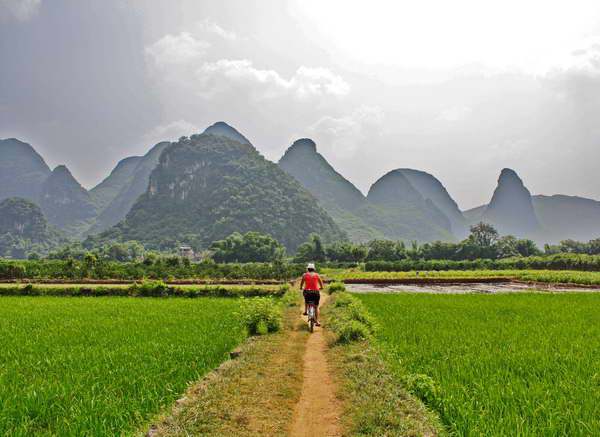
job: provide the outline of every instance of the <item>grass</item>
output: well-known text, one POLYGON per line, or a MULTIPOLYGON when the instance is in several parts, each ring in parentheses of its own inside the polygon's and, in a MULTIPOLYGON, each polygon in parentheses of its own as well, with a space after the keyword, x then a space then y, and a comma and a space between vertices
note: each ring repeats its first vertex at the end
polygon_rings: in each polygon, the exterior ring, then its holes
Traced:
POLYGON ((288 436, 294 408, 300 397, 303 379, 303 357, 308 336, 305 325, 298 316, 299 312, 298 302, 300 293, 289 292, 283 300, 287 302, 284 318, 284 330, 267 336, 253 337, 242 345, 240 357, 227 363, 208 375, 206 379, 191 387, 185 395, 185 401, 157 420, 153 436, 183 436, 196 435, 253 437, 258 436, 288 436))
POLYGON ((429 436, 445 434, 438 417, 430 411, 395 380, 389 366, 383 361, 370 341, 372 325, 369 314, 364 313, 364 308, 356 298, 345 293, 334 294, 332 305, 327 306, 323 312, 327 326, 333 331, 330 340, 332 347, 328 349, 327 356, 332 368, 338 388, 337 396, 342 400, 343 408, 342 423, 344 435, 377 437, 382 436, 429 436), (340 341, 347 330, 348 323, 352 326, 357 323, 364 326, 365 335, 354 341, 340 341))
POLYGON ((243 330, 233 314, 240 307, 237 299, 209 298, 192 300, 174 299, 142 299, 107 297, 78 299, 50 297, 1 297, 0 305, 0 435, 115 435, 132 432, 163 408, 177 399, 187 386, 226 359, 229 351, 244 338, 243 330))
POLYGON ((548 435, 600 435, 600 294, 541 294, 497 295, 428 295, 418 294, 384 295, 373 294, 357 296, 380 323, 377 339, 385 357, 400 381, 439 413, 444 423, 453 434, 464 436, 475 435, 520 435, 525 436, 548 435))
POLYGON ((341 281, 346 280, 358 280, 362 279, 369 280, 379 279, 392 280, 397 279, 399 280, 417 278, 421 279, 434 278, 450 278, 459 280, 469 278, 479 278, 479 279, 503 277, 526 281, 530 281, 550 283, 565 283, 587 285, 600 285, 600 272, 566 271, 542 270, 496 270, 450 271, 392 272, 367 272, 359 270, 336 270, 327 273, 328 278, 341 281))

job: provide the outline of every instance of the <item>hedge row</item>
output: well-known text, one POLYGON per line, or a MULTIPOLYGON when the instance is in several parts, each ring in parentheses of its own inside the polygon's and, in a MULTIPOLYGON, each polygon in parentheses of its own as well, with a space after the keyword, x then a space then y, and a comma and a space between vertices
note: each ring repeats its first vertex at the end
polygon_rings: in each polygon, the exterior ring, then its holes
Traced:
POLYGON ((458 270, 524 270, 528 269, 539 270, 566 270, 589 271, 600 271, 600 256, 596 255, 572 254, 555 254, 557 255, 508 258, 497 260, 483 259, 459 261, 445 260, 412 260, 390 261, 372 261, 365 264, 365 271, 418 271, 423 270, 427 271, 458 270))
POLYGON ((276 289, 257 286, 245 287, 215 285, 215 286, 188 287, 184 288, 168 286, 160 281, 149 281, 139 284, 135 284, 129 287, 93 286, 48 287, 48 286, 31 284, 0 287, 0 296, 79 296, 100 297, 104 296, 125 297, 182 297, 186 298, 209 297, 230 297, 283 296, 290 286, 284 285, 276 289))

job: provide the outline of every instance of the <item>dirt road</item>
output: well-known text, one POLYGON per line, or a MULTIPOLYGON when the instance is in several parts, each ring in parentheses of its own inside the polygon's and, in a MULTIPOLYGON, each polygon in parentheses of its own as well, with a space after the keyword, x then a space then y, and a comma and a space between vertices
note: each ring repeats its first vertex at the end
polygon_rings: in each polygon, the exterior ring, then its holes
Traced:
MULTIPOLYGON (((335 387, 326 358, 325 352, 327 347, 326 339, 322 329, 315 326, 315 331, 309 337, 303 359, 304 363, 303 374, 303 383, 300 400, 295 407, 290 435, 294 437, 320 437, 342 436, 340 421, 341 407, 335 395, 335 387)), ((322 297, 321 306, 326 303, 328 296, 323 294, 322 297)))

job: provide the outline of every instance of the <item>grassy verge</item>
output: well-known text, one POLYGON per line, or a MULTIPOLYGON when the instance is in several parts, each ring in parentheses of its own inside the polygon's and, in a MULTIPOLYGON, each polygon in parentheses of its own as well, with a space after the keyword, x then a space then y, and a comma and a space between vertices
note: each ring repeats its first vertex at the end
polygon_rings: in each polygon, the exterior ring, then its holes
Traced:
POLYGON ((0 435, 118 435, 132 432, 166 405, 170 405, 185 389, 189 380, 197 380, 227 358, 228 352, 245 338, 244 330, 234 313, 239 310, 240 302, 234 299, 199 299, 188 301, 177 299, 141 299, 121 298, 73 299, 37 297, 1 297, 0 305, 0 435))
POLYGON ((214 436, 283 436, 288 435, 294 407, 300 398, 303 371, 302 364, 306 345, 307 333, 298 316, 299 309, 297 305, 299 292, 288 292, 281 301, 286 307, 284 318, 284 329, 277 333, 252 338, 241 346, 239 357, 226 363, 203 380, 190 387, 184 398, 171 409, 155 420, 151 435, 156 436, 203 435, 214 436))
POLYGON ((342 292, 335 294, 329 306, 324 312, 326 323, 333 329, 332 346, 328 352, 328 359, 334 368, 334 373, 339 391, 338 395, 343 403, 344 411, 343 420, 344 434, 355 436, 423 436, 446 435, 438 417, 430 411, 416 398, 407 391, 380 356, 376 348, 372 346, 372 335, 376 326, 362 304, 354 297, 342 292))
POLYGON ((407 294, 389 295, 373 294, 356 296, 382 324, 377 334, 377 343, 384 352, 384 358, 401 380, 417 395, 438 412, 446 425, 455 435, 600 435, 600 379, 598 375, 600 364, 600 294, 573 293, 565 294, 441 295, 407 294))
POLYGON ((118 296, 141 297, 182 297, 191 298, 211 296, 216 297, 240 297, 263 296, 282 296, 290 286, 285 285, 186 285, 172 286, 160 281, 145 281, 140 283, 107 285, 57 284, 0 284, 0 296, 118 296))

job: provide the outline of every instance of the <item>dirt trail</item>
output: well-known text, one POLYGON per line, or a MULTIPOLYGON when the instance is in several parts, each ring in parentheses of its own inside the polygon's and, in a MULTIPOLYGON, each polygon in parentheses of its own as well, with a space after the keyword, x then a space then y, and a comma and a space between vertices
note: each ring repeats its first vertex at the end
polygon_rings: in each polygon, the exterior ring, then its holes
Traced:
MULTIPOLYGON (((300 399, 295 408, 290 434, 293 437, 301 437, 305 436, 316 437, 322 437, 342 436, 340 421, 341 409, 340 403, 335 395, 335 388, 325 354, 327 347, 326 338, 321 328, 315 326, 315 330, 308 340, 304 356, 303 385, 300 399)), ((325 304, 328 299, 327 295, 322 294, 321 305, 325 304)))

